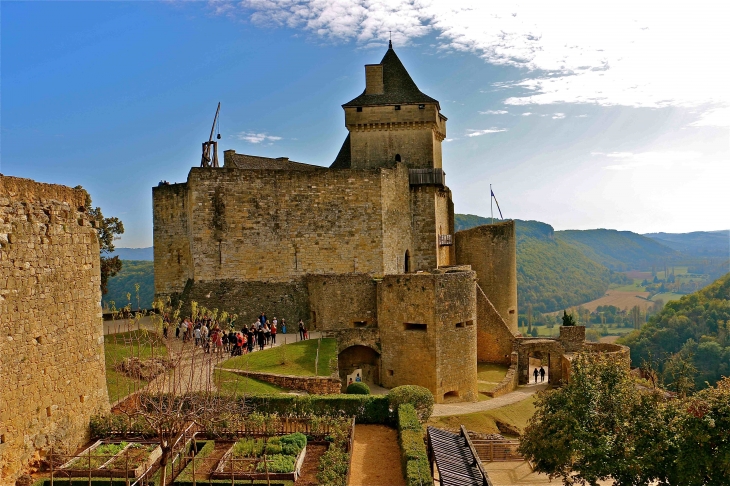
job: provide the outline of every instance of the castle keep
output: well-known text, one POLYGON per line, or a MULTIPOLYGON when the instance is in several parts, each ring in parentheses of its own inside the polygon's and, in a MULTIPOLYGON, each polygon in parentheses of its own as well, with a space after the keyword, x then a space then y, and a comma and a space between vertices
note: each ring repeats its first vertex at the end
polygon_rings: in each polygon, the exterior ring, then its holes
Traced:
POLYGON ((250 324, 261 311, 286 319, 291 327, 302 317, 310 329, 326 331, 338 338, 340 375, 362 367, 366 380, 388 387, 414 383, 431 389, 438 403, 446 397, 477 400, 477 360, 510 363, 517 326, 516 273, 514 224, 510 221, 454 235, 454 207, 442 163, 441 144, 446 135, 446 120, 438 101, 420 92, 391 46, 379 64, 365 65, 365 91, 343 106, 348 134, 334 162, 328 167, 224 151, 224 167, 192 168, 185 183, 158 186, 153 189, 155 282, 157 297, 182 295, 184 301, 196 300, 207 307, 227 308, 238 313, 244 324, 250 324))

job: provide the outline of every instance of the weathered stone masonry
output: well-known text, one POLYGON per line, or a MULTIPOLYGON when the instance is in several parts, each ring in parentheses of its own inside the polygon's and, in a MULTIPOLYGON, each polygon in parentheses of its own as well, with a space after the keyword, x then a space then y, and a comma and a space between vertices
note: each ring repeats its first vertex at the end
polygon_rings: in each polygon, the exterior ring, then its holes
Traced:
POLYGON ((0 484, 12 483, 28 465, 38 460, 53 446, 61 450, 75 448, 87 438, 90 415, 109 410, 105 378, 100 292, 99 248, 95 231, 84 211, 86 191, 0 175, 0 369, 3 377, 0 383, 0 484))

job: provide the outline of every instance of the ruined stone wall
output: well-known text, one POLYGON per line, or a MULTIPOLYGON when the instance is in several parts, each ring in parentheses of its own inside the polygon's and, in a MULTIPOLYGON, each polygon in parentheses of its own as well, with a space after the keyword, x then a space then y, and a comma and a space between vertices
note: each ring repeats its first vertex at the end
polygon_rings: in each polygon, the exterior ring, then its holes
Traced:
POLYGON ((101 311, 99 248, 95 231, 84 211, 86 192, 58 185, 42 184, 29 180, 0 175, 0 331, 0 368, 3 377, 0 383, 0 484, 12 484, 27 466, 45 455, 52 446, 62 450, 75 449, 87 439, 89 419, 92 414, 108 411, 109 403, 106 386, 101 311))
POLYGON ((366 274, 310 275, 306 279, 310 304, 312 329, 327 331, 331 330, 353 328, 377 328, 377 292, 376 281, 370 276, 366 274))
POLYGON ((306 326, 310 327, 310 314, 309 301, 306 282, 302 279, 297 279, 290 282, 280 282, 242 281, 227 279, 210 282, 196 282, 189 285, 182 297, 184 304, 183 310, 186 316, 190 314, 190 302, 195 301, 200 305, 210 309, 224 310, 232 314, 239 314, 235 325, 239 330, 243 325, 250 326, 263 310, 270 321, 276 316, 280 327, 282 319, 286 320, 288 333, 296 333, 298 320, 303 319, 306 326))
POLYGON ((190 208, 188 201, 187 183, 156 186, 152 189, 153 200, 154 273, 156 295, 162 297, 169 296, 174 293, 181 293, 188 279, 193 278, 192 260, 188 228, 190 208))
POLYGON ((477 362, 484 363, 510 364, 511 360, 511 354, 514 347, 515 336, 479 286, 477 286, 477 362))
POLYGON ((514 221, 507 221, 489 225, 484 225, 462 231, 457 232, 455 236, 455 255, 457 264, 469 264, 477 273, 477 282, 500 315, 515 335, 518 331, 517 286, 516 257, 516 245, 514 221))
POLYGON ((194 262, 194 279, 199 282, 220 279, 285 281, 311 273, 360 273, 383 274, 383 268, 382 172, 394 169, 297 171, 269 170, 205 169, 193 168, 190 173, 188 181, 190 203, 194 216, 191 226, 191 243, 194 262))
POLYGON ((378 319, 382 348, 380 373, 383 386, 388 388, 406 384, 415 384, 428 388, 440 404, 444 399, 444 394, 453 393, 463 400, 476 400, 476 380, 476 308, 474 282, 474 273, 469 270, 445 274, 430 274, 386 275, 378 287, 378 319))

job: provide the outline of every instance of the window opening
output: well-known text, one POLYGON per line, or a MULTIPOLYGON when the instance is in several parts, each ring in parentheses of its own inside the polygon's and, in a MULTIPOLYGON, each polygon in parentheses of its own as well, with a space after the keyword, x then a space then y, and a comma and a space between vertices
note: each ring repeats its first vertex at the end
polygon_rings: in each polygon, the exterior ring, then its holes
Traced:
POLYGON ((409 273, 410 269, 410 255, 408 250, 406 250, 404 258, 404 273, 409 273))
POLYGON ((357 108, 356 106, 356 110, 357 112, 361 112, 363 111, 362 107, 358 106, 357 108))
POLYGON ((401 162, 401 158, 400 154, 396 154, 395 157, 395 161, 397 162, 401 162))
POLYGON ((405 330, 409 330, 426 331, 427 329, 427 324, 417 323, 404 323, 404 328, 405 330))
POLYGON ((401 110, 401 106, 399 105, 395 105, 395 107, 394 107, 396 111, 400 111, 401 110))

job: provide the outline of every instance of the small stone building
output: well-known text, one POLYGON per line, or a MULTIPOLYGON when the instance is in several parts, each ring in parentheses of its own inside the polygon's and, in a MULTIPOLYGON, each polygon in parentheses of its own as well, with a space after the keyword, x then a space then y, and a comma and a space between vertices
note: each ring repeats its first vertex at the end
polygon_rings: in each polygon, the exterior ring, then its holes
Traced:
POLYGON ((517 327, 516 266, 514 222, 507 222, 454 234, 454 208, 442 162, 441 144, 446 136, 446 118, 441 112, 439 102, 420 91, 390 45, 380 64, 365 65, 365 91, 342 106, 348 134, 334 162, 328 167, 305 164, 284 158, 267 158, 225 151, 223 167, 191 168, 186 182, 153 187, 155 286, 157 297, 182 296, 184 302, 196 301, 209 308, 233 309, 246 326, 263 311, 287 320, 291 330, 301 317, 309 329, 327 331, 338 338, 340 376, 360 367, 368 381, 388 387, 414 383, 431 389, 438 403, 451 396, 463 400, 477 400, 476 370, 477 360, 509 363, 517 327))

